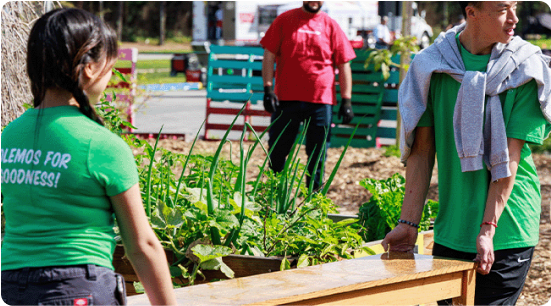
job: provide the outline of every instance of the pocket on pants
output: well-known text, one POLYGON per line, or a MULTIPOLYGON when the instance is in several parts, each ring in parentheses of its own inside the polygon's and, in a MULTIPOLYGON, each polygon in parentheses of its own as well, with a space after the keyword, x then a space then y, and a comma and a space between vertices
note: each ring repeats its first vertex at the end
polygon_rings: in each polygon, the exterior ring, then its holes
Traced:
POLYGON ((126 289, 124 277, 120 274, 116 273, 115 275, 117 284, 115 293, 115 297, 119 304, 120 305, 127 305, 126 300, 126 289))
POLYGON ((90 294, 79 294, 81 295, 64 296, 54 297, 41 300, 38 303, 39 306, 52 305, 62 305, 81 306, 94 305, 93 300, 93 296, 90 294))

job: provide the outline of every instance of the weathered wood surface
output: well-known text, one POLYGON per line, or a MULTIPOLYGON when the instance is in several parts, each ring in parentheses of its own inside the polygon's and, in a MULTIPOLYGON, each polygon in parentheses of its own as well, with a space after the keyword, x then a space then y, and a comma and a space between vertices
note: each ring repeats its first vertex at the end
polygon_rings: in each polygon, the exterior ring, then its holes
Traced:
MULTIPOLYGON (((422 304, 446 298, 454 298, 455 303, 474 304, 475 262, 452 260, 424 255, 396 253, 385 253, 378 255, 297 269, 270 273, 183 288, 175 289, 178 305, 279 305, 283 304, 312 305, 386 305, 422 304)), ((129 305, 145 305, 149 302, 145 295, 129 297, 129 305)))

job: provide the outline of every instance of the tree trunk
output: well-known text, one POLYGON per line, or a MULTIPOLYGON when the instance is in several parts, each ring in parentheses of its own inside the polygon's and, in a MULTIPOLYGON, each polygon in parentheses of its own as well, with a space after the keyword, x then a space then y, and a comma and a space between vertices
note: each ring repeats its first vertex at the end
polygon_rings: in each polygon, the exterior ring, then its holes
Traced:
POLYGON ((166 24, 166 3, 165 1, 161 1, 160 4, 160 32, 159 45, 163 45, 165 40, 166 24))
POLYGON ((118 4, 118 11, 116 24, 117 28, 117 35, 119 40, 122 41, 122 35, 123 17, 123 7, 124 3, 123 1, 119 1, 118 4))
MULTIPOLYGON (((411 2, 405 0, 402 4, 402 33, 403 37, 411 36, 411 26, 412 6, 411 2)), ((399 105, 397 105, 397 117, 396 140, 396 144, 399 145, 400 143, 401 115, 400 117, 399 105)), ((410 63, 410 53, 406 51, 401 55, 400 59, 400 63, 402 67, 410 63)), ((407 71, 403 68, 400 68, 399 84, 401 84, 406 75, 407 71)))
POLYGON ((442 29, 444 30, 450 24, 449 13, 449 9, 448 2, 446 1, 444 2, 443 3, 443 20, 442 29))
POLYGON ((99 17, 103 22, 104 20, 104 10, 103 1, 98 1, 99 3, 99 17))

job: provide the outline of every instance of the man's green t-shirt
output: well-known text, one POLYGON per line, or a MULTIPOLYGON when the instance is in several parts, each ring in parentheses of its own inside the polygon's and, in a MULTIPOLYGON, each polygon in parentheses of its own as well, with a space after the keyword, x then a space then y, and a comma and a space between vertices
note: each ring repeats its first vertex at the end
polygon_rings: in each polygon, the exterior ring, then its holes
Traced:
MULTIPOLYGON (((485 208, 491 176, 487 169, 469 172, 462 172, 454 137, 453 115, 460 83, 445 73, 434 73, 431 78, 427 109, 417 126, 434 126, 438 168, 439 199, 440 207, 434 226, 435 242, 444 246, 464 252, 476 253, 476 239, 479 234, 485 208)), ((539 220, 541 208, 540 184, 529 147, 526 143, 523 148, 514 186, 511 195, 499 220, 494 239, 494 250, 535 246, 539 238, 539 220)), ((549 127, 539 107, 536 82, 533 80, 517 88, 509 90, 499 95, 502 105, 507 137, 524 140, 528 143, 541 144, 549 131, 549 127)), ((485 71, 491 55, 472 55, 457 40, 465 66, 467 71, 485 71)))
POLYGON ((113 269, 112 259, 115 243, 114 216, 109 197, 127 190, 138 182, 137 170, 131 150, 122 139, 86 117, 73 105, 41 109, 30 109, 4 129, 1 136, 1 170, 3 205, 6 223, 1 255, 2 270, 10 270, 18 268, 86 264, 95 264, 113 269))

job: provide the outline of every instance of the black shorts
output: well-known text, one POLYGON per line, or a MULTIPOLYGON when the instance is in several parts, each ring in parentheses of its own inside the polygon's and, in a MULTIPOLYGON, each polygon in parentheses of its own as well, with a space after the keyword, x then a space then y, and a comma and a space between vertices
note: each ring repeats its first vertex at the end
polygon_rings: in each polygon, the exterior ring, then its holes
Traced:
MULTIPOLYGON (((500 250, 494 252, 495 256, 495 261, 489 274, 485 275, 477 273, 476 278, 475 301, 475 305, 515 305, 516 302, 522 291, 530 266, 535 247, 528 247, 526 248, 519 248, 500 250)), ((434 243, 433 256, 438 256, 459 259, 472 260, 476 257, 476 253, 468 253, 454 250, 450 248, 434 243)), ((451 300, 438 301, 438 305, 451 305, 451 300)))
POLYGON ((104 267, 93 265, 78 265, 74 266, 43 267, 39 268, 26 268, 1 271, 1 293, 3 301, 9 305, 126 305, 125 283, 123 277, 112 270, 104 267))

